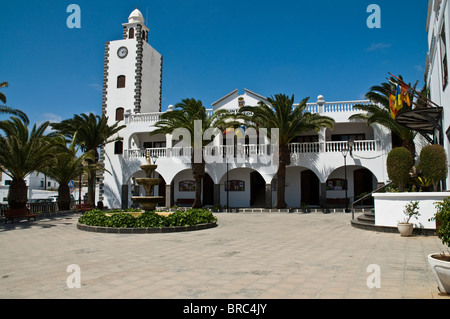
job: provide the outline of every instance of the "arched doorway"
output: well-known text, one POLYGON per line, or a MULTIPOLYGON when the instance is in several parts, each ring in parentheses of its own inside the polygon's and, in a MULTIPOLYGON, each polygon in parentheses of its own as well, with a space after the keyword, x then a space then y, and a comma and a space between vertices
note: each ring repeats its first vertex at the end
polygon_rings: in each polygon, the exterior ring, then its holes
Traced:
MULTIPOLYGON (((354 190, 354 199, 355 201, 367 194, 373 191, 376 183, 376 180, 374 184, 374 177, 371 171, 366 168, 361 168, 354 170, 353 174, 354 190)), ((362 205, 373 205, 373 198, 371 197, 367 199, 360 203, 362 205)))
POLYGON ((309 169, 301 172, 301 206, 320 206, 320 183, 319 179, 316 174, 309 169))

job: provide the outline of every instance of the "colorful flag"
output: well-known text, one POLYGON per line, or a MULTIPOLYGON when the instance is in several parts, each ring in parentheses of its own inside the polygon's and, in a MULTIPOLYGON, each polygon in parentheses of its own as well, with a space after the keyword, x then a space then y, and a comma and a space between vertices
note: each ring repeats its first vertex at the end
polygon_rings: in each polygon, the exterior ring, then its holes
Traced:
POLYGON ((409 89, 405 84, 401 84, 401 92, 403 100, 410 108, 411 104, 410 98, 408 93, 408 89, 409 89))
POLYGON ((395 104, 394 108, 398 111, 403 108, 403 102, 404 102, 402 93, 401 88, 397 83, 396 87, 395 104))
POLYGON ((395 105, 396 98, 395 95, 391 94, 389 94, 389 102, 391 115, 394 120, 397 114, 398 114, 398 110, 396 110, 395 105))

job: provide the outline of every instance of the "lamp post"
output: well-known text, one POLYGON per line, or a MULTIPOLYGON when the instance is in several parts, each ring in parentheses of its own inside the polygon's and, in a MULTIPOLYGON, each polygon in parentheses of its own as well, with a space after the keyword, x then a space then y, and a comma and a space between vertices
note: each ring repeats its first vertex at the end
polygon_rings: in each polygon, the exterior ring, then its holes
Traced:
MULTIPOLYGON (((81 196, 82 180, 82 176, 83 172, 81 170, 79 178, 79 204, 81 204, 81 196)), ((80 171, 83 167, 83 165, 82 164, 79 165, 80 169, 80 171)))
POLYGON ((347 167, 346 158, 349 152, 351 156, 352 154, 352 149, 354 145, 354 143, 353 139, 349 139, 346 144, 342 149, 341 151, 344 157, 344 162, 345 186, 345 212, 347 212, 349 211, 348 206, 348 190, 347 171, 347 167))

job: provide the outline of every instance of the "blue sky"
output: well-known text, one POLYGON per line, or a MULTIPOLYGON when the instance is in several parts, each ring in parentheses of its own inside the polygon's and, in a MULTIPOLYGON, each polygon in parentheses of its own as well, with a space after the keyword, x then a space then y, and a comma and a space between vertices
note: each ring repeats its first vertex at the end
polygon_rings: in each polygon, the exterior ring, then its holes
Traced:
POLYGON ((173 0, 158 1, 145 0, 73 0, 21 1, 2 2, 0 14, 0 81, 9 81, 9 87, 4 90, 9 106, 19 108, 27 113, 32 122, 57 121, 71 117, 75 114, 93 112, 101 115, 104 46, 105 42, 122 39, 122 25, 137 5, 143 14, 150 29, 149 43, 164 56, 162 106, 163 110, 185 98, 198 98, 207 106, 237 88, 241 91, 245 88, 265 96, 271 96, 279 93, 294 94, 297 102, 308 96, 314 102, 320 93, 329 101, 337 101, 361 99, 371 86, 383 82, 388 73, 401 74, 407 82, 420 81, 419 88, 423 85, 424 68, 427 49, 427 35, 425 29, 428 0, 325 0, 319 1, 287 0, 173 0), (69 29, 65 23, 69 14, 65 11, 71 2, 81 7, 81 29, 69 29), (381 11, 381 29, 371 29, 366 26, 368 4, 379 4, 381 11))

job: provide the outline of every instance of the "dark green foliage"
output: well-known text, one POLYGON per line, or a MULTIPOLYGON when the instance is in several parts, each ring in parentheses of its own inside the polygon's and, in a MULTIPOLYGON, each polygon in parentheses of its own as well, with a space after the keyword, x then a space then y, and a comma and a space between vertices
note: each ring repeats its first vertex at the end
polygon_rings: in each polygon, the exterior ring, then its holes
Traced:
POLYGON ((435 203, 437 210, 435 217, 439 225, 437 229, 437 233, 440 237, 443 244, 450 247, 450 198, 447 198, 440 202, 435 203))
POLYGON ((447 159, 446 154, 444 148, 440 145, 429 145, 424 147, 421 151, 420 156, 420 164, 423 176, 428 179, 433 183, 434 189, 436 192, 438 185, 439 181, 445 179, 447 176, 448 171, 447 166, 447 159))
POLYGON ((407 148, 402 147, 398 147, 391 150, 388 155, 387 160, 387 172, 390 179, 399 187, 399 191, 403 191, 404 188, 408 182, 411 178, 410 173, 412 168, 414 164, 412 156, 410 152, 407 148))
POLYGON ((185 226, 190 226, 207 223, 212 223, 217 221, 216 217, 207 209, 190 209, 185 212, 183 211, 177 211, 167 216, 160 215, 155 212, 145 212, 137 217, 135 217, 125 212, 135 212, 139 210, 132 210, 120 211, 116 210, 107 212, 109 214, 113 213, 111 217, 108 217, 105 212, 95 209, 94 210, 87 212, 79 218, 79 223, 91 226, 126 228, 147 228, 162 227, 185 226))

